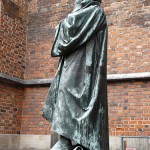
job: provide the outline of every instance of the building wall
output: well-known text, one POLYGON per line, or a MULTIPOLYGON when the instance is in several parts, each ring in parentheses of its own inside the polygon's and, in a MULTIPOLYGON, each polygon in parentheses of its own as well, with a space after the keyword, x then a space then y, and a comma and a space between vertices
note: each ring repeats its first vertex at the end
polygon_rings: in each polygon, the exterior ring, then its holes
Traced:
MULTIPOLYGON (((109 134, 112 136, 149 136, 150 134, 149 127, 150 121, 149 117, 150 111, 149 101, 150 97, 150 82, 148 81, 119 81, 117 82, 109 82, 108 85, 108 89, 109 111, 109 134)), ((21 134, 39 134, 41 135, 50 134, 50 128, 49 124, 41 115, 41 110, 42 108, 48 92, 48 87, 31 87, 29 88, 25 88, 24 94, 26 98, 21 102, 23 102, 22 107, 23 114, 22 115, 22 123, 21 134)))
POLYGON ((150 117, 149 119, 150 111, 150 81, 123 81, 125 82, 119 81, 121 82, 112 82, 108 84, 108 88, 109 112, 109 134, 112 136, 150 136, 150 129, 149 131, 150 123, 150 117))
POLYGON ((41 110, 43 106, 44 102, 45 99, 48 91, 48 87, 42 87, 38 86, 40 87, 28 87, 24 89, 24 93, 25 97, 22 101, 22 115, 21 130, 21 134, 25 134, 42 135, 50 135, 50 126, 48 122, 41 116, 42 112, 41 110))
MULTIPOLYGON (((55 27, 61 19, 65 18, 72 9, 74 0, 6 0, 1 0, 1 29, 2 36, 0 54, 0 75, 4 74, 24 80, 43 79, 53 78, 57 68, 58 58, 51 58, 50 53, 52 45, 54 39, 55 27)), ((104 0, 102 6, 105 11, 107 16, 109 32, 108 53, 108 74, 122 74, 135 73, 150 72, 149 52, 150 40, 149 41, 150 33, 150 4, 149 0, 104 0)), ((45 139, 49 145, 50 135, 50 124, 42 118, 41 111, 50 85, 38 85, 30 86, 10 84, 10 83, 0 80, 0 142, 1 140, 0 146, 3 142, 2 138, 6 141, 3 147, 7 146, 12 148, 11 144, 7 145, 8 141, 14 142, 16 138, 16 145, 17 149, 29 148, 42 148, 49 149, 47 145, 32 145, 33 141, 44 143, 45 139), (13 136, 9 134, 21 134, 21 135, 13 136)), ((108 82, 109 117, 109 128, 111 139, 110 141, 112 150, 120 149, 120 136, 149 136, 150 134, 148 129, 150 123, 149 112, 150 86, 149 79, 141 80, 133 80, 135 79, 126 81, 115 80, 112 82, 108 82)))
MULTIPOLYGON (((150 32, 148 32, 150 28, 150 24, 149 19, 150 14, 149 7, 150 9, 150 4, 147 0, 143 1, 139 0, 132 0, 128 1, 120 0, 121 1, 115 0, 107 0, 103 2, 102 6, 105 10, 107 16, 109 31, 108 54, 108 74, 124 74, 131 73, 150 72, 149 64, 150 66, 149 57, 149 48, 150 42, 149 40, 150 32)), ((53 78, 56 71, 58 59, 56 58, 51 58, 50 52, 54 38, 55 27, 61 19, 67 16, 67 15, 73 8, 73 1, 66 0, 66 1, 61 0, 53 1, 46 0, 44 1, 36 0, 32 0, 29 4, 29 18, 28 29, 26 61, 27 62, 25 72, 25 79, 36 79, 53 78)), ((148 100, 149 88, 148 90, 149 84, 148 83, 138 82, 120 82, 116 81, 116 83, 108 83, 109 95, 109 101, 110 135, 147 135, 147 126, 148 122, 143 122, 144 116, 135 119, 133 115, 132 111, 134 111, 140 115, 147 115, 143 112, 144 106, 149 104, 144 101, 148 100), (123 116, 128 113, 128 117, 123 116), (120 120, 123 123, 118 124, 120 120), (139 97, 142 99, 139 102, 139 97)), ((145 116, 147 119, 149 118, 145 116)))
MULTIPOLYGON (((1 29, 0 34, 1 32, 0 43, 0 74, 7 75, 18 78, 23 79, 24 77, 25 62, 26 44, 26 39, 27 17, 27 11, 28 13, 27 1, 23 0, 1 0, 0 3, 0 18, 1 22, 0 23, 1 29)), ((23 91, 23 87, 14 85, 9 82, 4 83, 2 79, 0 81, 0 133, 5 134, 20 134, 21 125, 22 109, 23 91)))
MULTIPOLYGON (((149 47, 150 43, 149 39, 150 33, 149 34, 150 26, 150 10, 150 2, 147 0, 142 1, 140 0, 104 0, 102 6, 105 10, 107 17, 109 28, 108 56, 108 73, 111 74, 141 72, 146 72, 150 71, 149 64, 150 66, 149 59, 150 54, 149 51, 149 47)), ((58 59, 54 59, 50 57, 50 52, 52 45, 54 37, 55 27, 61 19, 67 16, 67 15, 72 9, 73 1, 66 0, 66 1, 59 0, 55 1, 51 1, 47 0, 43 1, 35 0, 30 1, 29 14, 28 38, 27 53, 27 63, 25 77, 26 79, 39 78, 49 78, 54 76, 57 67, 57 63, 58 59)))
POLYGON ((25 78, 26 80, 33 79, 49 78, 54 76, 57 66, 58 59, 55 59, 51 58, 50 53, 51 48, 54 37, 55 27, 61 19, 62 19, 68 15, 66 14, 72 10, 71 4, 72 6, 72 1, 68 0, 62 1, 64 0, 53 0, 51 1, 47 0, 43 1, 37 0, 33 0, 29 2, 29 16, 28 27, 27 46, 26 61, 25 78))
POLYGON ((149 66, 150 64, 149 59, 150 55, 149 50, 150 40, 149 42, 150 31, 149 33, 150 27, 150 4, 149 0, 142 0, 144 1, 138 0, 105 0, 104 5, 105 11, 107 15, 107 19, 110 25, 109 28, 109 33, 108 54, 108 73, 111 74, 125 73, 142 72, 149 72, 150 70, 149 66))
POLYGON ((17 87, 8 83, 0 82, 0 134, 20 134, 21 127, 22 113, 22 108, 23 92, 23 88, 21 87, 17 87))
POLYGON ((6 0, 1 0, 1 9, 1 36, 1 40, 0 59, 0 73, 6 74, 11 76, 21 78, 23 79, 24 77, 25 62, 26 44, 26 38, 27 18, 27 4, 26 0, 10 0, 12 1, 6 0))
MULTIPOLYGON (((21 79, 24 79, 25 60, 26 48, 26 37, 27 31, 26 33, 27 25, 27 15, 28 9, 27 4, 27 0, 1 0, 0 3, 0 78, 2 74, 4 77, 5 75, 21 79)), ((13 84, 10 82, 5 82, 1 77, 0 79, 0 148, 1 150, 12 149, 18 149, 20 143, 20 139, 19 137, 21 129, 22 115, 22 102, 24 98, 24 89, 22 86, 13 84)))

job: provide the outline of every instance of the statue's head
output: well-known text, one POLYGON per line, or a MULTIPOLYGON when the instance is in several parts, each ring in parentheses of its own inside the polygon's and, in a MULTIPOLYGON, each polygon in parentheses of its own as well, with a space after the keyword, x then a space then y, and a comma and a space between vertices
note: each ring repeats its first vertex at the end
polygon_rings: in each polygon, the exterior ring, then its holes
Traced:
POLYGON ((92 0, 95 1, 100 2, 101 4, 102 0, 92 0))
POLYGON ((81 4, 88 3, 94 1, 100 2, 101 4, 101 0, 75 0, 76 5, 77 4, 81 4))
POLYGON ((75 0, 75 7, 74 11, 75 11, 87 5, 88 3, 96 1, 94 2, 100 2, 101 4, 101 0, 75 0))

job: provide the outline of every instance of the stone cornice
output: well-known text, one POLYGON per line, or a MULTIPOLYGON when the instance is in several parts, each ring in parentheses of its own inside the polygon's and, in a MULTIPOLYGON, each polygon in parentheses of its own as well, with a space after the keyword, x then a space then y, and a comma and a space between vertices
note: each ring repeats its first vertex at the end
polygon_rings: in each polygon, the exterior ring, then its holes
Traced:
POLYGON ((49 84, 47 85, 51 84, 51 83, 53 79, 54 78, 46 79, 37 79, 25 80, 18 78, 14 77, 4 74, 0 73, 0 81, 7 81, 7 82, 19 85, 27 86, 38 85, 44 85, 49 84))
MULTIPOLYGON (((14 77, 4 74, 0 73, 0 81, 7 81, 11 83, 20 85, 25 86, 41 85, 50 85, 52 83, 53 79, 54 78, 44 79, 37 79, 25 80, 14 77)), ((141 80, 150 79, 150 72, 143 72, 141 73, 135 73, 119 74, 111 74, 107 75, 107 78, 108 82, 111 81, 119 81, 134 80, 141 80)))
POLYGON ((0 74, 0 81, 5 81, 17 84, 19 84, 23 85, 24 84, 24 80, 23 80, 19 78, 14 77, 1 73, 0 74))
POLYGON ((150 72, 142 72, 140 73, 134 73, 120 74, 113 74, 107 75, 107 77, 108 81, 117 80, 137 80, 150 79, 150 72))

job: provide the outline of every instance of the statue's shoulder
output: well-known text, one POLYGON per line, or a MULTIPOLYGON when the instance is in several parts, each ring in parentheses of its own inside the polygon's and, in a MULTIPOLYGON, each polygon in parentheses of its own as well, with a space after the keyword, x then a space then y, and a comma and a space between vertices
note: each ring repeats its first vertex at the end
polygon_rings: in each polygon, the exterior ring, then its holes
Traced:
POLYGON ((90 5, 90 6, 84 9, 84 11, 90 12, 93 13, 97 13, 95 14, 99 13, 103 13, 104 11, 101 6, 97 5, 90 5))
POLYGON ((96 14, 94 15, 100 14, 104 12, 102 8, 98 5, 90 5, 90 6, 82 8, 76 11, 71 11, 73 12, 69 13, 65 19, 66 20, 74 20, 74 18, 78 18, 83 17, 89 15, 89 17, 92 13, 93 15, 96 14))

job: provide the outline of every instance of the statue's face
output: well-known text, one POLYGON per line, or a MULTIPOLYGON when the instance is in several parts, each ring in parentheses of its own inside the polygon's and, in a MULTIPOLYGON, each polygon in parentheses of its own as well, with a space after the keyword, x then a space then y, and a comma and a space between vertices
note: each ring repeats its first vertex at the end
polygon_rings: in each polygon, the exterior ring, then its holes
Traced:
POLYGON ((101 0, 93 0, 99 2, 101 3, 101 0))
POLYGON ((81 3, 82 0, 75 0, 75 3, 79 3, 77 4, 81 3))
POLYGON ((74 0, 76 1, 74 2, 79 4, 91 2, 93 0, 74 0))
POLYGON ((87 3, 89 2, 96 1, 101 2, 101 0, 75 0, 75 3, 81 3, 79 4, 83 3, 87 3))
POLYGON ((91 2, 93 0, 82 0, 82 4, 83 3, 91 2))
POLYGON ((81 8, 85 6, 89 3, 93 1, 101 2, 101 0, 75 0, 75 7, 78 8, 76 7, 80 8, 79 7, 81 8))

